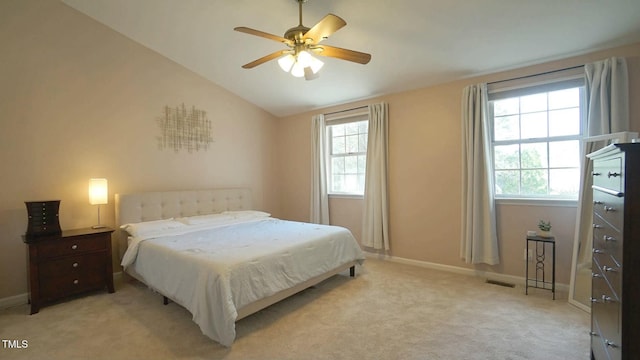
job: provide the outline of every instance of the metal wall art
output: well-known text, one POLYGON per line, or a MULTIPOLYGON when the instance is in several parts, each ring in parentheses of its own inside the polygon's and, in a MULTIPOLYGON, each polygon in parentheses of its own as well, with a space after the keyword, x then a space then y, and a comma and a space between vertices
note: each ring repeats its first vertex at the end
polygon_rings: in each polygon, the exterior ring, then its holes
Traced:
POLYGON ((206 115, 206 111, 197 109, 193 106, 189 109, 183 104, 174 108, 167 106, 164 107, 162 116, 157 119, 161 134, 158 138, 158 145, 160 150, 169 149, 173 149, 175 153, 181 150, 187 150, 191 154, 193 151, 208 150, 209 144, 213 142, 212 135, 212 124, 206 115))

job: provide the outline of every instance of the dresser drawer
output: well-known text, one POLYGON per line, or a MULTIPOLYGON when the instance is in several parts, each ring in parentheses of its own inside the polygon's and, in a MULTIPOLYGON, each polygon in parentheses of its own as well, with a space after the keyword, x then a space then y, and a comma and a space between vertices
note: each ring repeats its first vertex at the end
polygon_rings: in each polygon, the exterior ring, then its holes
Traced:
POLYGON ((608 283, 612 291, 616 297, 621 297, 621 277, 622 268, 609 256, 604 256, 598 257, 594 256, 593 259, 592 269, 593 283, 594 287, 601 289, 606 289, 606 286, 603 284, 598 287, 595 283, 598 282, 608 283))
POLYGON ((598 161, 594 163, 593 178, 593 184, 597 186, 618 192, 622 192, 622 158, 619 157, 598 161))
POLYGON ((40 296, 46 301, 54 300, 69 295, 95 289, 100 289, 107 286, 107 279, 104 269, 97 269, 99 270, 81 272, 81 271, 67 273, 59 276, 50 277, 41 281, 40 292, 40 296))
POLYGON ((608 350, 616 346, 621 344, 621 339, 620 328, 621 324, 620 311, 620 299, 611 290, 606 281, 593 281, 592 298, 593 298, 592 307, 592 316, 598 321, 601 336, 605 344, 610 344, 606 346, 608 350))
POLYGON ((105 250, 107 249, 107 240, 111 241, 109 236, 99 235, 92 236, 78 237, 65 238, 57 240, 42 242, 38 244, 38 250, 40 259, 47 259, 61 256, 78 254, 86 252, 105 250))
POLYGON ((598 214, 594 212, 593 221, 593 245, 594 253, 597 253, 597 250, 604 250, 605 253, 611 256, 620 264, 622 260, 622 251, 624 239, 622 233, 615 229, 598 214))
POLYGON ((46 281, 53 279, 70 275, 75 275, 86 272, 103 272, 106 261, 106 254, 102 252, 99 252, 86 255, 80 255, 65 257, 41 263, 39 267, 39 278, 46 281))
POLYGON ((593 194, 594 204, 593 208, 595 213, 599 215, 618 231, 622 231, 624 215, 624 197, 619 197, 602 192, 596 189, 593 194))

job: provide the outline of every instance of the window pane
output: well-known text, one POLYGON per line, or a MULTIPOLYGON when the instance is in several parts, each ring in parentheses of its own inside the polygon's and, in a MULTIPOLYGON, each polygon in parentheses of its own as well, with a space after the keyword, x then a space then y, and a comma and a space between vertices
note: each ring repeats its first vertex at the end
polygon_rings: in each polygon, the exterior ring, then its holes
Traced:
POLYGON ((516 114, 516 116, 509 116, 495 117, 494 122, 494 137, 496 141, 511 140, 519 138, 519 118, 516 114))
POLYGON ((495 180, 496 194, 519 194, 519 171, 495 171, 496 178, 495 180))
POLYGON ((540 94, 536 94, 532 95, 524 96, 520 98, 521 113, 525 113, 541 111, 547 111, 547 93, 542 93, 540 94))
POLYGON ((547 137, 547 112, 534 112, 536 113, 523 114, 521 117, 522 124, 522 128, 521 139, 527 139, 540 138, 547 137))
POLYGON ((521 195, 548 195, 548 170, 523 170, 521 174, 522 176, 522 184, 521 195))
POLYGON ((519 114, 519 98, 511 98, 509 99, 499 100, 494 102, 494 116, 501 116, 519 114))
POLYGON ((354 193, 358 192, 358 176, 356 175, 345 175, 345 180, 343 188, 343 192, 349 192, 354 193))
POLYGON ((343 137, 333 137, 332 142, 332 154, 344 154, 345 152, 345 138, 343 137))
POLYGON ((519 153, 519 145, 511 145, 495 146, 494 165, 495 169, 515 169, 519 168, 520 164, 519 153))
POLYGON ((366 152, 367 150, 367 145, 368 135, 366 134, 360 134, 359 136, 359 140, 358 151, 361 152, 366 152))
POLYGON ((360 193, 364 193, 365 187, 365 176, 363 173, 362 175, 358 175, 358 192, 360 193))
POLYGON ((344 158, 342 157, 335 157, 331 159, 331 171, 335 174, 344 174, 344 158))
POLYGON ((348 124, 344 124, 345 128, 345 134, 348 135, 353 135, 358 133, 358 127, 359 129, 358 123, 346 123, 348 124))
POLYGON ((580 164, 579 159, 579 141, 575 140, 570 141, 554 142, 549 142, 549 151, 550 167, 554 168, 565 167, 570 167, 579 168, 580 164))
POLYGON ((345 159, 345 173, 348 174, 357 174, 358 166, 358 161, 357 163, 358 156, 346 156, 345 159))
POLYGON ((341 125, 332 125, 330 126, 332 134, 332 136, 343 136, 345 133, 344 124, 339 124, 341 125))
POLYGON ((358 132, 362 134, 363 133, 367 133, 368 131, 368 121, 362 121, 358 122, 358 132))
POLYGON ((335 173, 332 177, 332 181, 331 188, 333 192, 342 192, 344 187, 344 175, 335 175, 335 173))
POLYGON ((579 108, 572 108, 568 109, 549 111, 549 136, 557 136, 578 135, 580 132, 580 112, 579 108))
POLYGON ((547 154, 547 143, 541 143, 521 144, 521 167, 524 169, 535 169, 546 168, 548 167, 547 154))
POLYGON ((580 107, 580 93, 579 88, 573 88, 564 90, 549 92, 549 109, 559 109, 575 107, 580 107))
POLYGON ((359 140, 359 136, 357 135, 348 135, 350 136, 346 136, 346 149, 347 153, 353 153, 358 152, 359 140))
POLYGON ((364 155, 359 155, 358 158, 358 173, 363 174, 365 174, 366 164, 366 156, 364 155))
POLYGON ((572 195, 578 193, 579 187, 579 169, 575 168, 576 169, 550 169, 550 193, 553 195, 572 195))

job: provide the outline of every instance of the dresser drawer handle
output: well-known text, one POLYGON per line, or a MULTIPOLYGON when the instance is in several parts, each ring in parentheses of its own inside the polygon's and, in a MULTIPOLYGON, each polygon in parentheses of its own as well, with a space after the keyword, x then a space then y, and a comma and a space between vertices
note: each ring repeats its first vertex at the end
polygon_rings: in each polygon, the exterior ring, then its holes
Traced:
POLYGON ((592 273, 592 277, 595 278, 601 278, 604 277, 600 274, 596 273, 592 273))
POLYGON ((71 249, 75 250, 79 247, 78 246, 77 244, 73 244, 71 247, 71 249))
POLYGON ((596 249, 595 248, 591 251, 595 254, 603 254, 606 252, 602 251, 604 250, 596 249))
POLYGON ((596 229, 600 229, 604 227, 598 224, 593 224, 593 228, 596 229))
POLYGON ((605 265, 603 265, 602 268, 603 271, 608 272, 618 272, 618 270, 614 268, 610 267, 608 267, 605 265))
POLYGON ((608 172, 608 178, 621 176, 621 173, 613 172, 608 172))
POLYGON ((76 278, 73 282, 74 285, 77 285, 79 282, 76 278))
POLYGON ((77 268, 79 264, 76 262, 75 262, 71 265, 75 268, 77 268))
POLYGON ((615 242, 616 240, 616 238, 610 236, 604 235, 603 238, 604 241, 607 242, 615 242))
POLYGON ((606 346, 614 348, 616 348, 619 346, 613 342, 609 340, 605 340, 605 342, 606 346))
POLYGON ((600 302, 597 298, 591 297, 590 298, 590 302, 593 303, 600 303, 600 302))
POLYGON ((597 332, 593 331, 591 331, 588 333, 592 336, 599 336, 597 332))
POLYGON ((604 207, 605 212, 614 212, 617 210, 613 207, 609 207, 605 206, 604 207))
POLYGON ((603 303, 610 303, 615 302, 615 300, 609 296, 603 295, 602 294, 602 299, 603 303))
POLYGON ((601 173, 597 172, 592 172, 592 176, 598 176, 603 175, 601 173))

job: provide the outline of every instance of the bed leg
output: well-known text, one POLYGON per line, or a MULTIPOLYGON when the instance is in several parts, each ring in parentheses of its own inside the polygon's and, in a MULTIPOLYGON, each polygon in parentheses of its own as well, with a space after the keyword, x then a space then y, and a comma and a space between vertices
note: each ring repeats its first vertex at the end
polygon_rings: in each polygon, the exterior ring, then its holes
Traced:
POLYGON ((353 266, 351 266, 350 269, 350 277, 355 277, 355 265, 353 266))
POLYGON ((169 301, 169 299, 165 296, 163 296, 163 303, 164 305, 168 305, 169 301))

